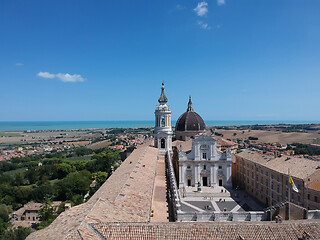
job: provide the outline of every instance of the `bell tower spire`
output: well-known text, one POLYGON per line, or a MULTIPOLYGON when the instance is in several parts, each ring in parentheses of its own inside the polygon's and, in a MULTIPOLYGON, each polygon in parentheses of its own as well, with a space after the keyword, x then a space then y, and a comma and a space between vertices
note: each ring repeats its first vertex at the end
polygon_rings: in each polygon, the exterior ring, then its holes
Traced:
POLYGON ((162 83, 161 92, 161 94, 158 100, 159 104, 159 105, 156 106, 155 115, 154 141, 154 146, 159 149, 159 154, 164 155, 167 151, 171 152, 172 150, 172 133, 173 135, 171 124, 171 113, 170 106, 167 105, 168 100, 165 94, 165 90, 164 83, 162 83))
POLYGON ((166 104, 168 101, 167 97, 166 97, 164 92, 165 88, 164 86, 164 82, 162 82, 161 94, 158 100, 159 103, 162 104, 166 104))

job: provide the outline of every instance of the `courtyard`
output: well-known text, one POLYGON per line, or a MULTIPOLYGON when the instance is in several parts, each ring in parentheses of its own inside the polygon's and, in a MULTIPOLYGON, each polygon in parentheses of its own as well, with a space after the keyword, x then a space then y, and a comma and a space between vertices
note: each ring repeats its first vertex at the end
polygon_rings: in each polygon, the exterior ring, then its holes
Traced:
POLYGON ((242 212, 258 212, 262 211, 265 207, 251 197, 242 190, 231 190, 221 186, 213 187, 202 187, 201 192, 197 190, 197 187, 186 187, 180 190, 181 202, 181 208, 180 210, 184 213, 220 213, 227 212, 231 213, 242 212))

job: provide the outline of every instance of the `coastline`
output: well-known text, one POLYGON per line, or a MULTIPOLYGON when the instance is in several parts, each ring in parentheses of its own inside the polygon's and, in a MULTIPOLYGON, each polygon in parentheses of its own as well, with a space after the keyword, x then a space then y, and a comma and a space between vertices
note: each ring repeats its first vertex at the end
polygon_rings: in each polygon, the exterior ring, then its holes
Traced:
MULTIPOLYGON (((133 128, 154 127, 154 120, 144 121, 136 121, 132 120, 130 121, 0 121, 0 132, 28 131, 55 130, 70 130, 93 129, 98 129, 121 128, 133 128)), ((209 120, 205 122, 207 126, 232 126, 255 125, 268 125, 291 124, 320 124, 320 120, 318 121, 297 121, 275 120, 265 120, 267 121, 259 120, 238 120, 240 121, 234 120, 219 120, 217 121, 209 120)), ((175 126, 176 121, 172 121, 172 126, 175 126)))

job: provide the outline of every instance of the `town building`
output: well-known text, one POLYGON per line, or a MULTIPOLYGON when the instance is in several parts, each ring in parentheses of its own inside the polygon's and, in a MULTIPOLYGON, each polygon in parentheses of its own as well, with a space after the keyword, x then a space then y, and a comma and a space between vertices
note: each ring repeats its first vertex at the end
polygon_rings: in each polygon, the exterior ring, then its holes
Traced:
MULTIPOLYGON (((12 224, 14 228, 16 228, 20 226, 23 227, 32 227, 36 228, 36 226, 40 223, 39 210, 42 208, 43 204, 41 203, 35 203, 31 202, 26 204, 22 207, 10 214, 10 221, 12 224)), ((54 211, 58 211, 57 210, 61 203, 60 201, 54 201, 51 206, 53 207, 54 211)))
POLYGON ((218 150, 222 151, 220 152, 224 152, 228 149, 230 149, 232 153, 236 153, 236 152, 238 148, 238 144, 232 141, 225 139, 221 137, 216 137, 217 142, 217 146, 218 150))
POLYGON ((307 190, 306 188, 307 195, 307 198, 305 199, 306 203, 307 204, 305 204, 308 209, 320 209, 320 179, 319 174, 316 174, 314 175, 319 177, 316 179, 313 178, 311 181, 310 177, 307 185, 306 183, 307 190))
POLYGON ((281 203, 289 200, 289 191, 290 193, 290 202, 291 202, 309 209, 320 209, 320 186, 319 182, 320 176, 320 166, 319 162, 314 161, 304 158, 300 158, 285 156, 276 157, 273 155, 268 155, 262 154, 256 151, 251 151, 247 150, 235 155, 235 160, 232 167, 232 176, 233 186, 244 190, 249 194, 253 196, 261 202, 269 206, 281 203), (289 172, 299 192, 293 191, 290 183, 288 174, 289 172))

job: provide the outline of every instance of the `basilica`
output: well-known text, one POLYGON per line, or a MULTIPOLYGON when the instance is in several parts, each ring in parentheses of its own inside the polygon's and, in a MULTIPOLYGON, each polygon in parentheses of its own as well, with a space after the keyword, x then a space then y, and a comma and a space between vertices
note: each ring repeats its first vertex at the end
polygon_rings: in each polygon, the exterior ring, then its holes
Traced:
MULTIPOLYGON (((224 152, 219 151, 217 148, 217 142, 214 135, 208 135, 206 131, 206 127, 204 122, 200 115, 195 112, 192 104, 191 97, 189 97, 187 111, 181 115, 176 123, 175 130, 175 138, 179 140, 188 141, 192 140, 192 150, 186 153, 181 146, 179 147, 178 162, 178 174, 179 188, 200 186, 209 187, 222 186, 232 188, 231 173, 231 151, 229 148, 224 152)), ((171 125, 171 111, 167 104, 168 100, 165 94, 164 83, 162 85, 160 98, 158 100, 159 104, 156 108, 155 113, 154 146, 159 149, 159 154, 172 153, 172 137, 173 133, 171 125)))
MULTIPOLYGON (((312 239, 319 239, 320 233, 319 223, 316 219, 298 222, 289 221, 281 224, 276 223, 260 224, 256 222, 267 220, 268 213, 256 207, 251 212, 242 208, 249 208, 247 194, 243 203, 239 197, 235 202, 229 191, 231 187, 231 143, 219 143, 220 139, 206 132, 206 126, 200 115, 195 112, 190 97, 187 109, 178 120, 175 127, 175 136, 171 126, 171 112, 165 92, 164 84, 162 84, 161 93, 155 113, 154 144, 146 143, 134 150, 110 176, 105 182, 87 201, 82 204, 67 208, 47 228, 31 233, 26 240, 82 240, 121 239, 258 239, 284 239, 284 236, 294 236, 289 239, 308 239, 303 237, 307 230, 312 239)), ((313 216, 317 216, 318 212, 308 212, 313 216)), ((249 154, 252 160, 253 153, 242 153, 249 154)), ((250 209, 254 206, 251 200, 250 209)), ((245 173, 239 177, 246 177, 245 173)), ((245 180, 238 181, 245 184, 245 180)), ((234 176, 239 175, 236 171, 234 176)))

